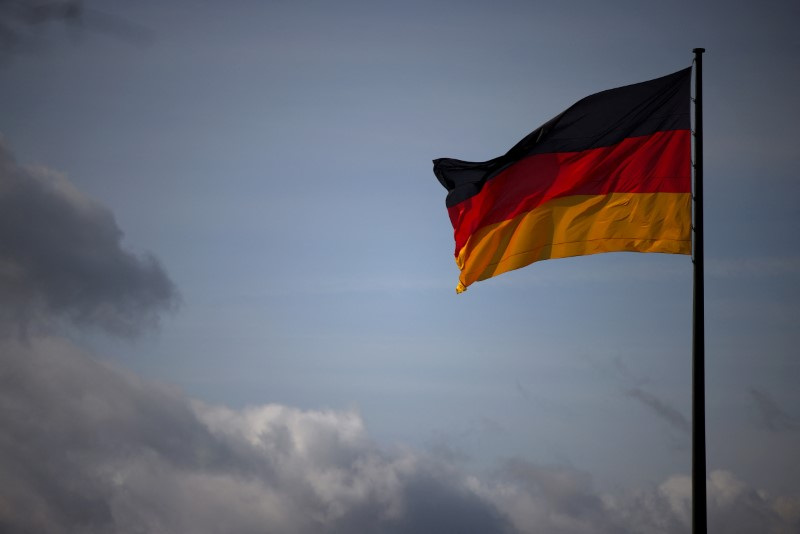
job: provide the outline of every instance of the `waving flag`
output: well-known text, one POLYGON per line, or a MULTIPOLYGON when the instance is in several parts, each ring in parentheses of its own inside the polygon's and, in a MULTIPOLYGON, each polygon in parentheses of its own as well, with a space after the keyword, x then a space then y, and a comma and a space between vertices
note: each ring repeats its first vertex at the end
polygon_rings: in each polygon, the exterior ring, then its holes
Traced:
POLYGON ((584 98, 524 138, 503 156, 484 162, 469 162, 446 158, 434 160, 434 173, 448 192, 446 204, 454 229, 456 262, 461 271, 457 292, 462 292, 473 283, 541 260, 619 251, 691 254, 691 169, 690 90, 691 67, 654 80, 605 91, 584 98))

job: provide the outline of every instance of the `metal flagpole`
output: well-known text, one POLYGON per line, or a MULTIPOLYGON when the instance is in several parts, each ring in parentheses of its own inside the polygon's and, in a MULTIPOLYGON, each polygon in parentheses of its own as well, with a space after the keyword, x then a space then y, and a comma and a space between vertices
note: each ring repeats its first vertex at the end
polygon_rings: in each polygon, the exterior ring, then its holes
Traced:
POLYGON ((692 425, 692 528, 693 534, 707 534, 706 461, 705 414, 704 332, 704 292, 703 239, 703 130, 702 103, 702 56, 705 48, 695 48, 695 87, 694 110, 695 123, 694 136, 694 205, 693 304, 692 425))

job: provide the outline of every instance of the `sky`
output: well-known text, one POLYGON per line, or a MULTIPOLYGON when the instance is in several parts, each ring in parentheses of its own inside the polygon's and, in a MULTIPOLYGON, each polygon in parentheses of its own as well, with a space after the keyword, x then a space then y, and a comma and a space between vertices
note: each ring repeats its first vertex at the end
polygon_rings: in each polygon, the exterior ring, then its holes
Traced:
POLYGON ((707 449, 710 532, 800 533, 800 180, 800 103, 800 36, 795 29, 800 7, 789 2, 377 1, 85 2, 4 2, 0 13, 0 530, 18 532, 341 532, 678 533, 690 530, 691 266, 688 256, 620 253, 546 261, 478 283, 457 296, 452 229, 430 161, 443 156, 479 162, 502 154, 525 135, 588 94, 661 76, 691 66, 694 47, 704 47, 707 449))

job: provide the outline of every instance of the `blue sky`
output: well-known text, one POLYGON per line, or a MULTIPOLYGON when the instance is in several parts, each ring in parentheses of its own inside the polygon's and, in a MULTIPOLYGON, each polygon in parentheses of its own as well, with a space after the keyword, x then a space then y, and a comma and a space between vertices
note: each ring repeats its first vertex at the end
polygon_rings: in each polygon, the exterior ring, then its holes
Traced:
MULTIPOLYGON (((693 47, 705 47, 708 459, 718 532, 753 527, 791 530, 800 524, 800 364, 798 358, 800 277, 798 123, 800 119, 800 40, 794 28, 800 9, 787 3, 497 2, 174 2, 85 2, 77 24, 56 20, 29 27, 5 7, 4 26, 16 37, 2 48, 0 120, 8 176, 38 184, 56 181, 71 207, 88 202, 100 211, 81 222, 125 233, 107 252, 130 269, 118 289, 53 305, 45 288, 3 311, 6 359, 63 357, 65 372, 100 363, 120 385, 120 400, 158 389, 216 438, 273 416, 291 432, 324 427, 353 454, 430 463, 441 492, 478 499, 503 528, 524 532, 548 523, 554 532, 646 531, 629 510, 642 508, 652 532, 681 532, 690 455, 691 261, 683 256, 616 254, 544 262, 480 283, 457 297, 452 231, 430 161, 440 156, 482 161, 503 153, 524 135, 587 94, 660 76, 691 65, 693 47), (559 476, 585 482, 600 515, 573 517, 542 489, 559 476), (624 497, 649 491, 666 505, 652 509, 624 497), (351 423, 370 444, 365 450, 340 436, 351 423), (736 508, 739 527, 722 523, 736 508), (514 505, 498 487, 516 488, 514 505), (26 323, 27 342, 13 332, 26 323)), ((296 532, 344 529, 367 516, 370 531, 410 531, 435 520, 408 504, 399 515, 351 515, 350 501, 336 494, 329 515, 313 528, 291 515, 262 518, 254 524, 296 532)), ((34 233, 50 219, 34 205, 22 214, 22 225, 5 231, 56 247, 83 233, 34 233)), ((53 399, 98 395, 114 428, 126 426, 113 393, 76 379, 75 390, 47 389, 53 399)), ((277 495, 320 474, 308 466, 328 456, 299 458, 291 479, 262 480, 277 495)), ((135 529, 121 510, 150 510, 142 500, 108 508, 117 527, 135 529)), ((14 251, 4 250, 4 264, 25 271, 14 251)), ((64 279, 53 259, 40 276, 64 279)), ((75 450, 94 453, 101 449, 90 436, 75 450)), ((4 295, 14 287, 11 267, 2 272, 4 295)), ((37 385, 42 376, 36 365, 20 372, 37 385)), ((178 529, 166 513, 158 517, 165 530, 178 529)), ((98 453, 82 472, 107 463, 98 453)), ((415 485, 409 482, 402 493, 413 503, 415 485)), ((20 430, 11 439, 22 445, 29 435, 20 430)), ((8 392, 4 407, 22 401, 8 392)), ((176 483, 175 493, 195 491, 176 483)), ((41 440, 55 430, 39 428, 41 440)))

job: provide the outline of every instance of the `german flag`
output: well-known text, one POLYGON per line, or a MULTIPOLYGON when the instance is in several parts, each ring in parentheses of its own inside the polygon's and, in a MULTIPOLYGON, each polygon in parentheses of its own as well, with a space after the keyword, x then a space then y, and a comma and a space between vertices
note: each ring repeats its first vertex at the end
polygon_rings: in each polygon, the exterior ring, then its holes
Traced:
POLYGON ((456 262, 461 271, 457 292, 463 292, 470 284, 545 259, 624 251, 691 254, 691 172, 690 89, 691 67, 654 80, 604 91, 584 98, 524 138, 503 156, 484 162, 469 162, 446 158, 434 160, 434 174, 448 191, 446 205, 454 229, 456 262))

